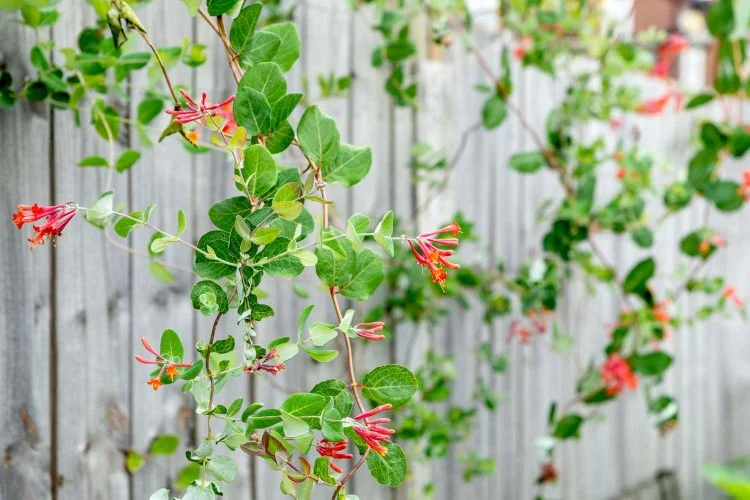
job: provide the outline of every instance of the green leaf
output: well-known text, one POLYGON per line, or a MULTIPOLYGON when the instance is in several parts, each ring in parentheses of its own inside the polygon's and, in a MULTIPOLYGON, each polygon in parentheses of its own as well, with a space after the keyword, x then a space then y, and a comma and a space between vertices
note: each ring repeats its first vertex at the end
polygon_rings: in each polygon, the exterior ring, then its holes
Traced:
POLYGON ((579 437, 579 429, 584 421, 583 417, 577 414, 567 414, 557 422, 553 435, 557 438, 562 440, 579 437))
POLYGON ((297 93, 293 93, 281 97, 273 106, 271 113, 271 128, 275 130, 289 117, 299 103, 302 97, 302 94, 297 93))
POLYGON ((242 176, 247 184, 247 189, 252 196, 259 198, 275 187, 277 178, 277 170, 275 162, 269 151, 261 145, 255 144, 245 149, 242 171, 242 176))
POLYGON ((179 440, 178 436, 166 434, 164 435, 157 436, 151 444, 149 451, 150 455, 170 455, 177 451, 179 440))
POLYGON ((251 88, 241 88, 238 89, 236 98, 233 105, 233 111, 236 123, 246 129, 249 135, 253 136, 263 133, 267 133, 272 131, 271 122, 271 105, 266 97, 258 90, 251 88))
POLYGON ((159 116, 163 109, 163 101, 159 98, 147 98, 140 102, 137 109, 136 116, 137 121, 142 124, 145 125, 149 124, 152 120, 159 116))
POLYGON ((199 359, 193 362, 191 366, 187 368, 181 373, 180 378, 184 380, 192 380, 200 374, 202 370, 205 362, 201 359, 199 359))
POLYGON ((249 52, 256 25, 262 9, 262 3, 256 2, 242 9, 237 17, 232 23, 229 34, 230 45, 241 55, 245 55, 249 52))
POLYGON ((310 336, 314 346, 319 347, 323 346, 338 336, 338 332, 335 325, 323 323, 313 323, 310 328, 310 336))
POLYGON ((269 32, 259 31, 254 33, 251 39, 249 48, 243 57, 240 62, 243 67, 254 66, 261 63, 272 62, 274 56, 278 50, 281 44, 281 39, 276 35, 269 32))
POLYGON ((374 401, 378 404, 390 403, 395 408, 406 404, 413 396, 417 389, 417 381, 413 374, 405 367, 397 364, 390 364, 378 367, 369 372, 362 380, 362 392, 363 396, 374 401))
POLYGON ((145 464, 145 460, 143 456, 133 450, 129 450, 126 456, 126 468, 128 472, 132 475, 139 471, 145 464))
POLYGON ((310 431, 310 426, 301 419, 282 410, 281 413, 281 418, 283 423, 284 435, 289 438, 296 438, 307 435, 310 431))
POLYGON ((737 210, 742 207, 745 201, 740 191, 741 185, 735 181, 723 180, 719 180, 708 185, 705 190, 705 198, 714 203, 718 210, 727 212, 737 210))
POLYGON ((339 380, 329 379, 316 384, 310 392, 321 395, 332 399, 334 407, 342 417, 348 416, 351 412, 353 404, 353 398, 345 383, 339 380))
POLYGON ((370 170, 372 162, 372 153, 370 148, 359 147, 347 144, 340 144, 338 155, 335 164, 326 164, 322 171, 323 177, 329 182, 342 185, 347 187, 351 187, 359 182, 367 175, 370 170))
MULTIPOLYGON (((271 62, 266 63, 261 63, 251 68, 246 72, 238 85, 238 90, 245 89, 253 89, 259 92, 265 96, 269 104, 273 105, 286 94, 287 88, 287 83, 279 66, 271 62)), ((235 100, 235 114, 237 111, 237 103, 235 100)))
POLYGON ((122 172, 129 169, 133 165, 139 160, 141 156, 140 152, 135 150, 129 149, 122 153, 122 155, 116 160, 115 167, 118 172, 122 172))
POLYGON ((86 210, 85 215, 86 220, 98 226, 102 225, 104 220, 112 214, 113 210, 113 201, 114 193, 111 191, 107 191, 101 195, 97 201, 90 207, 86 210))
POLYGON ((351 277, 347 283, 341 287, 341 292, 343 296, 352 300, 361 301, 367 300, 381 284, 385 276, 385 271, 383 259, 380 255, 373 251, 365 248, 360 253, 356 254, 354 266, 351 277))
POLYGON ((128 218, 124 217, 120 218, 113 228, 116 234, 125 239, 132 230, 143 226, 144 223, 149 220, 150 215, 155 207, 155 205, 151 204, 143 211, 139 211, 130 213, 128 218))
POLYGON ((394 214, 390 209, 383 217, 377 226, 374 232, 374 239, 382 248, 386 250, 392 258, 394 255, 394 246, 393 241, 390 237, 393 233, 393 228, 394 214))
POLYGON ((181 361, 184 355, 184 351, 182 343, 176 332, 170 329, 166 329, 162 334, 160 342, 160 349, 159 351, 161 355, 175 361, 181 361))
POLYGON ((219 284, 210 280, 203 280, 194 284, 191 293, 191 299, 193 307, 198 310, 207 315, 214 315, 218 312, 224 314, 228 312, 229 307, 227 295, 219 284), (209 304, 212 304, 216 307, 210 307, 209 304))
POLYGON ((623 283, 623 290, 627 293, 634 293, 644 288, 647 283, 653 276, 655 272, 656 266, 654 259, 650 257, 639 262, 630 270, 623 283))
POLYGON ((311 427, 315 429, 320 429, 320 418, 327 404, 327 399, 321 395, 310 393, 297 393, 288 397, 282 404, 280 408, 284 412, 301 419, 311 427))
POLYGON ((80 161, 77 166, 86 167, 108 167, 109 163, 106 159, 100 156, 88 156, 80 161))
POLYGON ((238 413, 242 406, 244 401, 242 397, 238 397, 231 403, 228 409, 227 413, 227 417, 229 417, 233 416, 238 413))
POLYGON ((311 106, 305 112, 300 119, 297 129, 297 134, 302 150, 316 166, 325 169, 335 165, 339 152, 340 144, 340 135, 334 120, 320 111, 317 106, 311 106))
POLYGON ((632 358, 631 363, 635 372, 648 376, 655 376, 660 375, 672 364, 672 357, 661 351, 657 351, 644 354, 640 354, 636 355, 632 358))
POLYGON ((227 337, 227 338, 215 341, 211 346, 211 352, 217 354, 225 354, 233 351, 235 347, 235 340, 231 335, 227 337))
POLYGON ((401 448, 396 444, 388 442, 383 444, 388 450, 386 454, 382 456, 378 453, 372 452, 367 455, 366 462, 369 470, 373 478, 380 484, 396 488, 405 480, 407 471, 407 465, 406 458, 401 448))
POLYGON ((246 419, 248 426, 245 434, 249 435, 255 430, 269 427, 277 424, 281 422, 281 412, 277 409, 268 409, 264 410, 261 410, 246 419))
POLYGON ((232 231, 237 216, 244 218, 250 215, 253 210, 252 204, 242 195, 237 197, 229 198, 216 203, 209 209, 209 217, 212 223, 218 228, 224 231, 232 231))
POLYGON ((325 410, 322 417, 322 433, 324 438, 332 442, 336 442, 343 441, 346 437, 343 431, 343 427, 342 418, 338 411, 332 406, 331 406, 325 410))
POLYGON ((314 461, 313 473, 321 480, 325 483, 331 485, 336 485, 336 478, 332 477, 329 471, 330 466, 330 462, 328 457, 319 457, 314 461))
POLYGON ((482 120, 485 127, 489 130, 496 128, 503 122, 507 115, 507 107, 505 101, 499 96, 491 96, 484 104, 482 110, 482 120))
POLYGON ((328 363, 332 361, 338 357, 339 351, 334 349, 332 350, 320 349, 312 347, 303 346, 303 350, 314 360, 321 363, 328 363))
POLYGON ((295 24, 291 22, 285 22, 281 23, 275 23, 265 27, 262 31, 274 34, 280 38, 281 42, 278 49, 273 57, 272 62, 277 64, 284 72, 289 71, 300 55, 301 45, 300 37, 295 24))
POLYGON ((272 242, 279 237, 280 233, 279 229, 275 227, 269 227, 265 228, 260 228, 255 230, 255 234, 250 238, 251 242, 255 244, 260 246, 268 244, 272 242))
MULTIPOLYGON (((230 233, 218 230, 219 231, 210 231, 202 236, 198 242, 197 247, 202 250, 210 254, 213 252, 217 257, 229 262, 236 262, 239 258, 239 254, 241 238, 234 230, 230 233)), ((196 252, 194 266, 194 271, 200 276, 214 280, 235 274, 236 267, 228 265, 208 257, 202 253, 196 252)))
POLYGON ((214 16, 218 16, 224 14, 232 9, 239 0, 207 0, 207 8, 209 15, 214 16))
POLYGON ((633 240, 639 247, 644 248, 649 248, 653 245, 654 239, 653 233, 647 227, 643 227, 633 231, 631 234, 633 240))
POLYGON ((248 406, 243 412, 241 418, 241 422, 247 422, 251 415, 255 414, 259 410, 265 405, 262 403, 256 402, 248 406))
POLYGON ((154 278, 160 282, 166 284, 170 284, 174 282, 174 278, 171 272, 163 265, 158 262, 152 260, 149 265, 149 272, 154 278))
POLYGON ((709 93, 699 93, 691 98, 686 105, 686 110, 694 109, 710 102, 714 99, 714 95, 709 93))
POLYGON ((517 153, 510 158, 508 166, 512 169, 522 173, 532 173, 537 171, 544 165, 546 161, 543 155, 539 152, 535 151, 536 152, 517 153))
POLYGON ((286 252, 290 243, 289 239, 280 237, 264 247, 262 251, 258 253, 257 259, 273 259, 266 263, 262 264, 262 268, 268 275, 281 277, 292 278, 297 276, 304 271, 304 266, 298 258, 291 254, 287 254, 279 258, 275 257, 286 252))
POLYGON ((233 481, 236 476, 237 468, 233 459, 228 456, 216 456, 208 461, 206 468, 208 480, 209 479, 213 481, 228 482, 233 481))

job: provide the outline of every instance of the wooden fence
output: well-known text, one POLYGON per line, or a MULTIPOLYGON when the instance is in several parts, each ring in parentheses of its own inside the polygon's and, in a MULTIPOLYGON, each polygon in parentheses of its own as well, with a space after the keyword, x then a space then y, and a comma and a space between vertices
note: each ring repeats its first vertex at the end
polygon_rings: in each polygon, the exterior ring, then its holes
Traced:
MULTIPOLYGON (((103 190, 104 176, 75 166, 83 156, 104 153, 106 145, 86 127, 76 128, 70 113, 22 104, 0 114, 0 211, 7 220, 0 227, 2 286, 0 290, 0 450, 0 499, 142 499, 172 481, 185 460, 180 457, 153 461, 132 477, 124 469, 124 454, 127 449, 146 450, 154 435, 177 433, 186 449, 201 438, 190 397, 166 389, 154 394, 145 384, 145 370, 132 362, 141 334, 154 338, 165 328, 174 328, 189 343, 206 338, 210 320, 195 313, 187 299, 194 276, 179 272, 169 287, 150 278, 145 259, 122 252, 85 222, 72 223, 57 248, 45 247, 29 254, 24 238, 9 221, 17 202, 77 200, 89 204, 103 190)), ((582 441, 563 444, 558 456, 562 477, 551 498, 604 500, 636 486, 665 468, 677 470, 684 499, 717 498, 700 476, 699 466, 750 452, 750 362, 750 340, 745 323, 714 319, 708 324, 676 330, 670 346, 678 361, 664 385, 680 399, 680 427, 662 439, 646 416, 642 396, 632 393, 605 407, 606 422, 588 425, 582 441)), ((308 0, 297 9, 296 18, 303 40, 303 54, 290 78, 299 89, 306 76, 315 102, 317 74, 353 75, 353 86, 346 96, 324 100, 321 107, 340 122, 344 141, 373 146, 374 165, 368 182, 348 192, 332 190, 338 212, 380 212, 386 206, 408 216, 426 195, 412 185, 407 166, 413 141, 422 140, 451 153, 457 146, 463 131, 478 121, 482 97, 472 87, 485 79, 473 59, 457 47, 421 59, 412 71, 422 87, 419 110, 396 108, 383 90, 385 72, 370 66, 370 52, 380 41, 367 8, 353 12, 345 0, 308 0)), ((472 398, 474 376, 484 376, 504 398, 496 414, 480 413, 476 435, 442 462, 416 465, 415 474, 399 492, 388 492, 360 474, 350 488, 363 499, 422 498, 420 484, 435 482, 438 498, 531 499, 537 466, 536 439, 544 433, 547 404, 572 396, 577 372, 576 359, 553 355, 543 343, 507 345, 508 320, 487 327, 476 310, 454 312, 430 338, 418 329, 400 328, 393 342, 359 348, 355 354, 365 368, 386 362, 404 362, 413 335, 418 353, 431 341, 438 350, 455 355, 460 373, 451 402, 464 404, 472 398), (457 456, 468 450, 497 459, 496 473, 466 485, 457 456), (485 341, 510 356, 509 372, 498 377, 471 362, 473 349, 485 341)), ((534 219, 541 200, 562 195, 552 175, 521 176, 504 168, 509 155, 534 147, 512 116, 497 132, 472 134, 445 195, 433 202, 421 221, 426 228, 458 209, 475 222, 487 245, 462 248, 462 259, 489 265, 500 258, 512 269, 537 253, 543 228, 534 219)), ((205 208, 233 191, 226 160, 218 154, 192 156, 172 140, 146 151, 135 168, 114 181, 118 201, 135 210, 158 200, 155 223, 169 228, 177 208, 186 209, 189 239, 210 228, 205 208)), ((174 79, 219 97, 235 91, 220 45, 204 23, 171 21, 168 11, 181 5, 180 1, 153 1, 139 14, 159 45, 195 38, 210 45, 208 67, 175 71, 174 79)), ((575 337, 577 355, 584 360, 600 351, 605 339, 605 324, 614 318, 618 307, 611 289, 591 296, 578 280, 567 285, 557 319, 562 329, 575 337)), ((627 122, 625 129, 638 126, 642 140, 665 161, 662 178, 683 177, 697 115, 670 115, 627 122)), ((750 244, 745 217, 714 217, 711 222, 731 244, 706 270, 727 273, 747 295, 750 244)), ((545 76, 515 67, 517 102, 538 129, 563 88, 545 76)), ((240 456, 240 475, 224 496, 231 499, 280 498, 277 479, 263 464, 240 456)), ((0 21, 0 59, 17 75, 34 73, 26 60, 35 35, 3 14, 0 21)), ((285 336, 296 329, 297 312, 309 302, 295 297, 288 282, 282 280, 266 289, 277 307, 277 317, 263 323, 260 336, 285 336)), ((95 21, 86 1, 64 1, 61 21, 38 35, 62 47, 74 45, 80 28, 95 21)), ((699 223, 697 207, 664 224, 658 235, 660 269, 674 269, 682 262, 675 249, 682 234, 699 223)), ((307 390, 313 381, 340 374, 341 366, 316 366, 298 359, 276 383, 307 390)), ((237 378, 229 391, 274 406, 285 394, 261 378, 237 378)), ((682 57, 682 81, 689 86, 702 86, 702 51, 692 50, 682 57)), ((623 269, 641 256, 632 243, 602 239, 602 246, 623 269)), ((491 61, 499 61, 499 41, 479 33, 479 45, 491 61)), ((166 255, 172 265, 190 268, 191 254, 172 248, 166 255)), ((313 293, 319 315, 333 313, 322 294, 313 293)), ((140 231, 126 245, 144 250, 149 235, 140 231)), ((138 144, 135 134, 122 134, 120 148, 138 144)), ((676 306, 681 309, 696 307, 688 298, 676 306)), ((134 96, 143 89, 137 78, 131 87, 134 96)), ((316 291, 314 275, 308 274, 308 289, 316 291)), ((738 175, 741 166, 729 165, 729 171, 738 175)))

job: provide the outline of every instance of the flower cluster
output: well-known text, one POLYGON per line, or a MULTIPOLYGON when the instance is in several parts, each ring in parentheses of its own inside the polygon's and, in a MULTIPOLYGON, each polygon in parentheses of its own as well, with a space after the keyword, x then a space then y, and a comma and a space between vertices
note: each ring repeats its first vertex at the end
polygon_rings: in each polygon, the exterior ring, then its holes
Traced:
POLYGON ((385 323, 381 322, 371 322, 367 323, 360 323, 354 326, 355 334, 362 338, 373 341, 380 341, 385 339, 385 335, 379 334, 383 329, 385 323))
POLYGON ((739 295, 735 286, 733 285, 729 285, 722 291, 722 297, 725 299, 730 301, 735 307, 740 308, 743 306, 744 302, 742 298, 739 295))
POLYGON ((62 231, 77 213, 77 209, 73 203, 70 202, 51 206, 27 205, 17 205, 17 212, 13 214, 13 221, 20 230, 25 223, 32 223, 46 218, 46 223, 39 225, 32 225, 35 235, 27 240, 32 244, 30 250, 33 250, 36 246, 44 244, 45 240, 50 240, 54 243, 57 237, 62 235, 62 231))
POLYGON ((616 353, 612 353, 602 366, 600 373, 608 395, 613 396, 621 392, 627 388, 632 389, 636 389, 638 385, 638 378, 633 372, 626 359, 616 353))
MULTIPOLYGON (((322 456, 326 456, 332 459, 348 459, 353 458, 352 454, 343 452, 346 448, 348 444, 348 440, 347 439, 337 442, 332 442, 326 439, 322 439, 316 446, 318 453, 322 456)), ((329 464, 331 469, 338 473, 343 472, 341 468, 332 461, 330 461, 329 464)))
MULTIPOLYGON (((230 106, 234 100, 235 96, 230 97, 224 101, 218 104, 212 104, 207 101, 207 93, 203 91, 199 104, 190 94, 181 88, 179 91, 186 100, 188 109, 175 109, 167 110, 166 113, 174 117, 174 123, 181 124, 186 124, 196 122, 202 125, 206 116, 221 116, 225 121, 223 128, 224 133, 236 129, 236 124, 233 117, 230 106), (215 111, 217 113, 209 113, 215 111), (231 119, 226 116, 228 114, 231 119)), ((199 133, 196 129, 187 133, 186 136, 190 142, 195 143, 199 137, 199 133)))
POLYGON ((689 47, 689 44, 685 38, 678 34, 670 34, 664 42, 659 47, 657 51, 657 60, 649 72, 649 75, 665 79, 669 77, 669 71, 678 54, 689 47))
POLYGON ((141 337, 141 342, 144 348, 151 354, 156 357, 153 361, 136 354, 135 359, 139 362, 146 365, 159 365, 161 368, 157 375, 148 380, 147 384, 151 386, 154 391, 158 390, 163 385, 162 378, 165 372, 171 382, 175 377, 179 375, 178 366, 183 368, 192 366, 191 362, 175 363, 166 359, 152 348, 150 344, 145 337, 141 337))
POLYGON ((247 373, 255 373, 259 371, 264 371, 274 376, 278 373, 284 371, 286 367, 283 361, 273 361, 279 359, 279 352, 275 349, 271 349, 262 357, 257 359, 251 364, 244 367, 243 371, 247 373))
POLYGON ((458 246, 458 235, 460 231, 460 226, 456 222, 432 232, 422 234, 415 238, 416 246, 411 239, 407 239, 417 263, 429 270, 433 281, 443 287, 447 277, 447 273, 445 268, 452 269, 460 269, 459 265, 449 261, 448 258, 454 254, 453 250, 442 249, 434 245, 454 247, 458 246), (456 237, 452 238, 440 238, 436 237, 446 233, 453 233, 456 237))
POLYGON ((354 430, 365 442, 369 448, 381 455, 385 455, 388 450, 382 443, 390 440, 390 436, 395 433, 395 430, 384 427, 380 424, 386 424, 390 422, 390 418, 384 417, 372 419, 369 418, 381 412, 392 409, 392 404, 383 404, 373 409, 355 416, 354 430))

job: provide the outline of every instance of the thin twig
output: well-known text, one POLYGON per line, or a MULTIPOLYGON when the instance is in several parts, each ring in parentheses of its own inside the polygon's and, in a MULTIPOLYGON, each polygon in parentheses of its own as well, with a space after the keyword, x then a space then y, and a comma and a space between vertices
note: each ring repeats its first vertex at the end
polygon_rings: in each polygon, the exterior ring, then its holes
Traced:
POLYGON ((175 104, 176 109, 180 107, 180 102, 176 94, 172 83, 162 59, 158 52, 157 48, 155 47, 147 35, 139 30, 136 30, 140 35, 152 51, 160 67, 172 98, 175 104))
POLYGON ((461 135, 458 145, 453 155, 443 171, 443 174, 437 186, 412 214, 409 224, 413 227, 417 222, 420 216, 430 205, 436 198, 446 190, 450 183, 450 178, 451 174, 455 169, 468 144, 469 137, 475 132, 482 129, 483 123, 480 121, 467 128, 461 135))

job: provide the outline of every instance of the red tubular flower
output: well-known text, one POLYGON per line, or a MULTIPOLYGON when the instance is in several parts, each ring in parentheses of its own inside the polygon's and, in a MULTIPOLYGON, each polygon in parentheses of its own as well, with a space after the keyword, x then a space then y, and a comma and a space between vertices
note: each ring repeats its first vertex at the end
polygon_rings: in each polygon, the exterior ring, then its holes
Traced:
POLYGON ((165 371, 170 380, 173 381, 175 376, 179 375, 178 367, 189 367, 193 364, 188 362, 180 363, 175 363, 166 359, 152 348, 152 347, 145 337, 141 337, 141 342, 146 351, 155 356, 155 360, 150 360, 138 355, 135 356, 136 361, 142 364, 149 365, 155 365, 162 366, 157 376, 148 380, 147 384, 151 386, 155 392, 157 390, 163 385, 162 381, 162 377, 165 371))
POLYGON ((211 111, 217 111, 233 102, 236 96, 230 97, 224 101, 218 104, 212 104, 207 101, 207 94, 203 91, 200 103, 196 102, 190 94, 181 88, 179 91, 187 101, 187 109, 178 109, 166 110, 166 113, 174 116, 174 122, 180 124, 185 124, 193 122, 202 122, 205 116, 211 111))
POLYGON ((669 324, 670 316, 668 311, 668 307, 670 302, 668 298, 656 303, 652 310, 654 316, 656 321, 664 325, 669 324))
POLYGON ((527 52, 532 49, 533 43, 532 39, 528 36, 524 36, 521 40, 519 44, 514 47, 513 52, 513 56, 515 59, 520 61, 523 60, 527 52))
POLYGON ((453 233, 456 237, 460 231, 460 227, 455 221, 449 225, 432 232, 424 233, 420 235, 412 241, 411 239, 407 240, 410 246, 417 264, 428 269, 431 275, 433 281, 443 287, 448 275, 444 268, 453 269, 460 269, 459 265, 449 261, 448 258, 454 254, 454 251, 440 248, 434 245, 451 246, 458 246, 459 242, 458 238, 438 238, 437 236, 447 233, 453 233))
POLYGON ((224 121, 224 125, 222 130, 225 134, 229 135, 233 135, 237 128, 237 124, 234 118, 231 103, 226 103, 217 110, 218 111, 211 116, 216 117, 221 117, 224 121))
POLYGON ((601 376, 606 388, 607 394, 613 396, 621 392, 627 388, 636 389, 638 385, 638 378, 633 372, 626 359, 616 353, 612 353, 601 367, 601 376))
POLYGON ((541 465, 539 475, 537 479, 537 484, 545 484, 554 482, 558 479, 559 475, 557 470, 552 462, 546 462, 541 465))
POLYGON ((27 239, 32 245, 29 250, 33 250, 36 246, 44 244, 45 239, 53 242, 54 244, 57 237, 62 235, 62 231, 77 213, 77 209, 72 202, 52 206, 26 205, 17 205, 17 212, 13 214, 13 221, 20 230, 25 223, 32 223, 44 219, 46 220, 44 224, 32 226, 35 233, 34 237, 27 239))
POLYGON ((385 455, 388 450, 382 443, 390 440, 390 436, 396 432, 395 430, 380 426, 390 422, 389 418, 383 417, 371 420, 369 418, 381 412, 386 411, 392 408, 392 404, 384 404, 358 415, 353 418, 357 421, 353 427, 356 433, 364 440, 368 447, 381 455, 385 455))
POLYGON ((267 354, 261 358, 256 360, 253 364, 246 366, 242 369, 247 373, 254 373, 260 371, 264 371, 274 376, 278 373, 285 371, 285 364, 282 362, 274 362, 273 360, 279 358, 278 350, 272 349, 267 352, 267 354))
POLYGON ((689 44, 685 38, 678 34, 671 34, 660 46, 657 51, 657 61, 649 72, 649 75, 661 78, 668 78, 670 68, 679 53, 688 48, 689 44))
POLYGON ((738 193, 744 197, 746 201, 750 201, 750 168, 742 172, 743 181, 742 185, 738 189, 738 193))
MULTIPOLYGON (((348 442, 347 438, 339 442, 333 442, 323 439, 316 446, 318 453, 322 456, 327 456, 333 459, 349 459, 354 458, 352 454, 342 452, 346 449, 348 442)), ((339 474, 344 471, 331 460, 329 463, 330 468, 339 474)))
POLYGON ((383 334, 377 334, 382 331, 385 324, 382 322, 372 322, 368 323, 361 323, 357 324, 354 328, 357 335, 362 338, 373 341, 380 341, 386 338, 383 334))
POLYGON ((734 285, 728 285, 722 293, 722 296, 733 303, 735 307, 739 308, 743 306, 744 301, 739 295, 734 285))

